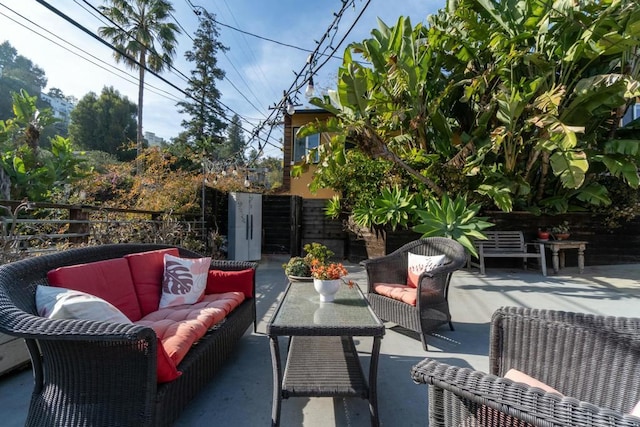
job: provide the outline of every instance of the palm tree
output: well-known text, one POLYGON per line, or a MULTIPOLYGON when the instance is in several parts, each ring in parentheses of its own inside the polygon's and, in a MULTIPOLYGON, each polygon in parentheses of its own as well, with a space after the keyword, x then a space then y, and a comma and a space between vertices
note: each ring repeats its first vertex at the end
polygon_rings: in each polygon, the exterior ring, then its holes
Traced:
MULTIPOLYGON (((121 61, 133 69, 139 69, 138 113, 137 136, 137 155, 141 154, 143 139, 142 131, 143 113, 143 100, 145 69, 147 68, 155 72, 159 72, 171 66, 172 59, 175 54, 176 36, 180 32, 176 24, 167 21, 174 9, 169 1, 163 0, 106 0, 107 5, 100 7, 101 12, 110 19, 114 26, 99 27, 100 35, 111 40, 117 50, 113 53, 117 62, 121 61)), ((138 174, 142 171, 139 163, 138 174)))

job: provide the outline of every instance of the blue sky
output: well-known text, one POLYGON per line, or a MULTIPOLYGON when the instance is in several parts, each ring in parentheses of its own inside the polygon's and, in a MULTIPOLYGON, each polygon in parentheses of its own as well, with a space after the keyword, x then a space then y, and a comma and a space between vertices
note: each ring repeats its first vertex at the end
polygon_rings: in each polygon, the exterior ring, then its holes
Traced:
MULTIPOLYGON (((47 90, 52 87, 60 88, 65 94, 80 98, 90 91, 99 93, 104 86, 113 86, 135 103, 137 99, 137 76, 135 71, 115 62, 108 48, 65 21, 34 0, 0 0, 0 42, 7 40, 23 55, 45 70, 48 80, 47 90)), ((280 101, 283 91, 289 88, 307 60, 309 53, 243 34, 225 26, 219 26, 221 42, 230 49, 227 53, 218 55, 219 66, 226 72, 227 78, 217 83, 222 94, 222 102, 244 118, 243 127, 248 131, 271 114, 270 108, 280 101)), ((205 7, 219 22, 265 38, 311 50, 326 32, 343 3, 338 0, 173 0, 175 19, 192 36, 199 22, 189 4, 205 7)), ((444 6, 445 0, 372 0, 336 53, 340 56, 348 43, 368 38, 372 29, 377 27, 377 16, 388 25, 394 25, 399 16, 409 16, 414 25, 444 6)), ((156 77, 148 75, 146 80, 151 86, 145 92, 143 129, 166 139, 176 136, 181 130, 181 117, 175 105, 184 95, 156 77)), ((103 25, 87 3, 97 7, 102 1, 63 0, 48 2, 93 32, 103 25)), ((367 0, 354 0, 353 5, 345 11, 335 34, 336 42, 341 39, 367 4, 367 0)), ((184 58, 184 52, 192 48, 192 39, 185 33, 179 35, 174 67, 185 75, 189 75, 190 65, 184 58)), ((331 59, 317 74, 315 81, 316 87, 333 88, 340 59, 331 59)), ((277 129, 265 149, 265 155, 281 157, 279 147, 277 129)), ((162 76, 180 88, 186 88, 185 78, 177 72, 164 72, 162 76)), ((299 99, 304 102, 304 93, 299 99)))

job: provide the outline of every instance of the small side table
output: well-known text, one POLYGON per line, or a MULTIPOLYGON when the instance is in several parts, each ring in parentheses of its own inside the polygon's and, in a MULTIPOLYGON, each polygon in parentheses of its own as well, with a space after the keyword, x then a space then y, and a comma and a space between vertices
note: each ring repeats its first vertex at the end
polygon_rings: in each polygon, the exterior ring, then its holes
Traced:
POLYGON ((584 266, 584 253, 586 249, 587 241, 565 240, 549 240, 547 241, 541 240, 536 241, 551 249, 552 255, 552 260, 554 273, 557 275, 560 269, 565 267, 565 250, 570 249, 578 249, 578 264, 579 272, 583 274, 584 266))

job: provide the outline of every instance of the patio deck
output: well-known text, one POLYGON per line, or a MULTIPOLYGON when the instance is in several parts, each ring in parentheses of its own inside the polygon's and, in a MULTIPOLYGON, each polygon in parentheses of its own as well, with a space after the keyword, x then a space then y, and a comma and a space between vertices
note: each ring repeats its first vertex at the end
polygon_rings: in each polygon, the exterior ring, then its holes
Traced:
MULTIPOLYGON (((486 371, 488 367, 488 341, 490 316, 497 307, 509 305, 632 317, 640 317, 640 265, 617 265, 613 266, 586 266, 583 274, 578 274, 577 267, 568 267, 556 275, 542 276, 538 270, 503 269, 488 267, 486 276, 481 276, 477 270, 462 270, 454 274, 449 295, 455 331, 450 331, 444 325, 429 342, 430 352, 424 352, 417 336, 389 324, 381 348, 378 375, 379 416, 382 426, 427 426, 426 387, 411 382, 409 371, 412 366, 427 356, 452 364, 486 371)), ((174 425, 178 427, 214 425, 219 426, 249 427, 270 425, 272 382, 271 360, 265 327, 279 297, 285 289, 286 280, 281 266, 288 256, 264 256, 257 271, 258 332, 248 331, 238 347, 233 360, 228 361, 226 368, 190 405, 174 425)), ((370 426, 367 402, 361 399, 293 398, 282 401, 282 426, 328 427, 335 426, 370 426)), ((24 426, 32 385, 30 369, 0 377, 0 417, 2 426, 24 426)), ((367 283, 363 269, 356 265, 349 265, 350 277, 364 287, 367 283)), ((361 339, 358 345, 365 362, 362 368, 367 369, 366 356, 371 347, 371 339, 361 339)))

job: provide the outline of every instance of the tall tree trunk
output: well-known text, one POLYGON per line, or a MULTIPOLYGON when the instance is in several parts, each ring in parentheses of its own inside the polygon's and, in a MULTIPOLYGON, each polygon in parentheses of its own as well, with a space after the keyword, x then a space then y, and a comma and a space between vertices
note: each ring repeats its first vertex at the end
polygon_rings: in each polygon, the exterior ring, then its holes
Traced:
POLYGON ((139 60, 140 64, 139 69, 139 80, 138 103, 138 118, 137 129, 136 152, 136 164, 137 174, 141 175, 143 171, 142 162, 140 157, 143 149, 143 103, 144 83, 146 59, 146 51, 144 48, 140 54, 139 60))

